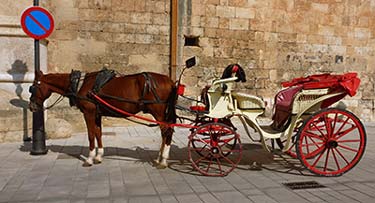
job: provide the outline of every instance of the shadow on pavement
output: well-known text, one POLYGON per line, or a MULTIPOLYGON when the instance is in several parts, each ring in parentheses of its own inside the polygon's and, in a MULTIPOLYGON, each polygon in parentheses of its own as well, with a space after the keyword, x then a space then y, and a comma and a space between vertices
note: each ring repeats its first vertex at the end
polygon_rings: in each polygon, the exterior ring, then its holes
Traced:
MULTIPOLYGON (((235 170, 252 170, 252 166, 255 162, 260 168, 254 170, 265 170, 293 175, 316 176, 310 173, 301 165, 299 160, 292 158, 285 154, 275 154, 269 153, 263 149, 261 145, 257 144, 243 144, 243 151, 242 158, 235 170)), ((144 163, 152 165, 159 152, 158 150, 154 150, 144 147, 135 146, 131 148, 111 147, 105 147, 104 162, 105 165, 105 160, 115 160, 139 163, 144 163)), ((187 147, 181 148, 172 144, 170 153, 169 166, 170 169, 178 172, 194 175, 202 175, 193 169, 189 160, 187 147)), ((83 164, 89 152, 88 147, 75 145, 71 146, 59 145, 49 145, 48 148, 51 152, 59 153, 57 159, 77 159, 82 161, 83 164)), ((20 147, 20 151, 29 152, 31 148, 31 143, 24 143, 24 145, 20 147)))

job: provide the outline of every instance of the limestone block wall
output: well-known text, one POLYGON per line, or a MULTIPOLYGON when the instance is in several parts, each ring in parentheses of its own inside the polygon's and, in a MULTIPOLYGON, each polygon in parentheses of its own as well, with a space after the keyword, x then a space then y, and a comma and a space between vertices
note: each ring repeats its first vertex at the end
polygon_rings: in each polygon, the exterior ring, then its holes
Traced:
MULTIPOLYGON (((20 21, 20 17, 23 10, 31 5, 32 1, 23 0, 17 1, 5 0, 0 3, 0 96, 0 142, 18 141, 22 141, 24 137, 31 137, 31 118, 32 114, 28 109, 28 102, 29 96, 28 89, 34 77, 34 40, 25 35, 21 28, 20 21)), ((41 69, 46 71, 47 51, 46 44, 44 41, 41 46, 41 69)))
POLYGON ((238 63, 245 68, 248 78, 248 82, 237 86, 244 91, 261 96, 271 104, 275 94, 280 88, 280 82, 311 74, 324 73, 330 73, 357 72, 362 81, 358 94, 354 98, 347 97, 344 103, 362 119, 368 121, 375 119, 374 111, 375 87, 375 62, 374 58, 375 38, 375 0, 358 1, 354 0, 182 0, 180 11, 184 12, 180 34, 182 43, 186 37, 199 37, 199 46, 185 46, 181 48, 184 59, 196 54, 200 60, 199 66, 189 72, 190 76, 184 80, 191 95, 197 95, 202 87, 216 77, 220 77, 223 70, 229 63, 238 63))
POLYGON ((169 17, 170 5, 168 0, 147 1, 143 0, 82 0, 78 1, 70 0, 50 0, 46 5, 53 14, 56 22, 56 27, 54 32, 49 39, 49 71, 62 72, 69 72, 73 69, 77 69, 85 71, 93 71, 101 69, 105 63, 112 68, 126 74, 135 73, 142 71, 153 71, 168 74, 169 54, 169 17))
MULTIPOLYGON (((165 74, 169 74, 170 4, 170 0, 78 0, 51 0, 45 2, 45 6, 50 10, 55 19, 55 30, 49 38, 48 51, 48 72, 69 72, 73 69, 89 72, 99 70, 105 65, 124 74, 129 74, 138 73, 144 71, 152 71, 165 74)), ((63 103, 58 105, 49 111, 49 116, 58 119, 63 119, 71 123, 76 130, 85 130, 83 119, 80 111, 69 107, 67 99, 63 103)), ((105 125, 109 123, 114 124, 122 125, 126 124, 124 119, 105 119, 105 125)))
MULTIPOLYGON (((375 60, 374 56, 375 42, 375 0, 178 0, 179 26, 178 62, 177 77, 185 59, 196 55, 199 59, 199 65, 187 71, 183 82, 187 85, 187 94, 193 96, 198 95, 201 89, 215 78, 220 77, 225 67, 231 63, 239 63, 247 73, 248 81, 236 87, 245 92, 261 96, 272 106, 274 96, 280 88, 280 82, 311 74, 331 72, 337 74, 351 71, 358 72, 362 82, 358 94, 352 98, 346 98, 345 105, 365 121, 375 121, 375 60)), ((85 71, 95 71, 101 69, 105 64, 121 73, 130 74, 145 71, 153 71, 169 75, 170 37, 170 0, 51 0, 39 2, 50 11, 55 19, 55 30, 45 43, 43 65, 45 72, 69 72, 73 69, 85 71)), ((3 0, 0 7, 0 91, 3 95, 0 100, 0 134, 8 137, 14 137, 29 133, 31 125, 30 113, 23 108, 26 104, 29 96, 27 90, 33 75, 33 41, 25 36, 20 28, 19 17, 24 9, 32 5, 32 0, 3 0), (20 79, 26 81, 19 83, 13 82, 20 79)), ((68 100, 64 101, 47 112, 47 122, 64 120, 72 125, 72 131, 85 131, 82 113, 68 106, 68 100)), ((124 125, 124 120, 107 120, 103 123, 113 125, 124 125)), ((47 103, 53 102, 56 94, 47 103)), ((7 140, 2 136, 0 142, 7 140)))

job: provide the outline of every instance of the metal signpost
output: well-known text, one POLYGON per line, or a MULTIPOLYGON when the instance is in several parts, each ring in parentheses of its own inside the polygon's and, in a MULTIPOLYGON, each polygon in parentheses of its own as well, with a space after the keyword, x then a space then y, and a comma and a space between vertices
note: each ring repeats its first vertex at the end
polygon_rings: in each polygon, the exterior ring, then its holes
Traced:
MULTIPOLYGON (((34 39, 35 74, 35 78, 37 75, 36 73, 40 71, 40 39, 43 39, 49 36, 52 32, 54 28, 54 23, 52 15, 44 8, 39 7, 39 0, 34 0, 34 6, 29 8, 24 11, 21 18, 21 22, 22 28, 26 34, 34 39)), ((45 140, 44 115, 43 109, 33 113, 33 121, 32 148, 30 154, 33 155, 42 155, 47 153, 48 151, 46 147, 45 140)))

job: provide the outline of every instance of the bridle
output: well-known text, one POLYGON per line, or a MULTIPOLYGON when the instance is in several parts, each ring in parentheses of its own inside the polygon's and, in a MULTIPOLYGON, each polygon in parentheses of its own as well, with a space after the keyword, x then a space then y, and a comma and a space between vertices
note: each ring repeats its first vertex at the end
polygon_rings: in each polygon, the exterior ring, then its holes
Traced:
MULTIPOLYGON (((36 101, 30 101, 35 103, 39 106, 40 106, 43 111, 51 108, 58 104, 63 100, 64 96, 62 93, 50 106, 44 107, 43 104, 39 105, 36 101)), ((29 92, 31 93, 31 97, 35 97, 36 93, 37 90, 40 89, 39 85, 41 85, 42 81, 41 80, 37 80, 35 84, 35 81, 29 88, 29 92)), ((48 82, 43 82, 45 84, 54 88, 55 89, 59 89, 54 86, 50 84, 46 83, 48 82)))

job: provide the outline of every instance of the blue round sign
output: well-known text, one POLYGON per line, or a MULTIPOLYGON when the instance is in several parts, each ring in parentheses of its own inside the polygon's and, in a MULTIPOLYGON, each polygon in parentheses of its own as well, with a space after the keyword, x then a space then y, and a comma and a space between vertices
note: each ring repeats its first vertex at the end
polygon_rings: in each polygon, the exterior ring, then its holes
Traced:
POLYGON ((49 36, 52 32, 54 28, 54 21, 52 16, 47 10, 43 8, 38 6, 34 6, 29 8, 24 11, 21 18, 21 22, 22 28, 27 35, 35 39, 43 39, 49 36))

